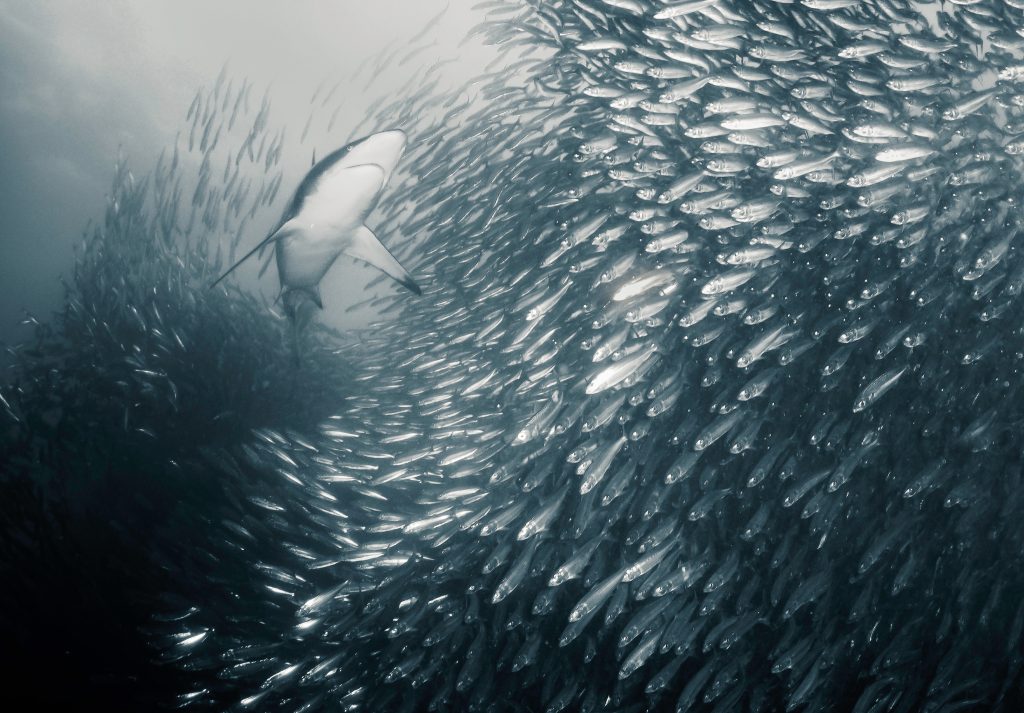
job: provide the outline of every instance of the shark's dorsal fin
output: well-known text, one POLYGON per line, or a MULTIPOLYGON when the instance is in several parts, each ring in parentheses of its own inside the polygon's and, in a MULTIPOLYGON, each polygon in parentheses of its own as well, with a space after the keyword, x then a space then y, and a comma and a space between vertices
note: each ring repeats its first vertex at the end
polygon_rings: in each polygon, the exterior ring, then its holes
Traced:
POLYGON ((349 256, 366 262, 382 271, 407 288, 417 294, 422 294, 421 289, 405 269, 383 244, 379 240, 371 230, 362 224, 354 233, 350 245, 343 251, 349 256))

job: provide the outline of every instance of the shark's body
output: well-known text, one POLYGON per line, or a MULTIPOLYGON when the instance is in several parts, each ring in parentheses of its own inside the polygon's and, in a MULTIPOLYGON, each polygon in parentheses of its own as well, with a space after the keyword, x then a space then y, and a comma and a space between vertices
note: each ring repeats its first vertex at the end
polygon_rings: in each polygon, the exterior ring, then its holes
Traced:
POLYGON ((215 285, 251 256, 274 243, 283 303, 290 316, 298 322, 307 322, 310 316, 309 302, 322 309, 318 285, 339 255, 345 254, 373 265, 418 295, 422 291, 409 274, 364 223, 400 158, 406 143, 404 131, 390 130, 360 139, 332 153, 314 165, 298 187, 276 228, 260 243, 218 278, 215 285))

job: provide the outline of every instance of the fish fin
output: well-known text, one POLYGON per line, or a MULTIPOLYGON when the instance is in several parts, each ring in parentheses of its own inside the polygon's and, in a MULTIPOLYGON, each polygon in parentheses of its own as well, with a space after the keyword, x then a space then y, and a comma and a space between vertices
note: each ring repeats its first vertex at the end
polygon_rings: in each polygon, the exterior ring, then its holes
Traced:
POLYGON ((380 270, 410 290, 418 295, 423 293, 421 289, 408 272, 379 240, 373 232, 363 224, 354 231, 353 239, 344 252, 349 256, 366 262, 380 270))
POLYGON ((322 299, 320 291, 319 285, 308 287, 301 287, 285 288, 281 290, 275 303, 279 301, 285 304, 287 309, 287 303, 285 299, 290 293, 302 294, 309 298, 319 309, 323 309, 322 299))
POLYGON ((268 252, 260 269, 257 277, 262 277, 269 267, 271 263, 274 253, 268 252))
POLYGON ((216 279, 210 286, 211 289, 217 285, 242 264, 251 257, 262 250, 275 240, 285 236, 291 229, 287 221, 279 227, 237 261, 216 279))

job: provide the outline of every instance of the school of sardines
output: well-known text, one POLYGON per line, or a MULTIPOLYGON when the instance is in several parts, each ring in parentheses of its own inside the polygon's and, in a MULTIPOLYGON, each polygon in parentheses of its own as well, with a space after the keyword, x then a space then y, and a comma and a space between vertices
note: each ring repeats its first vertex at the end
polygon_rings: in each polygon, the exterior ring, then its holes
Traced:
MULTIPOLYGON (((144 545, 166 579, 139 605, 160 660, 194 682, 172 702, 186 709, 400 711, 814 711, 889 712, 1020 711, 1024 705, 1024 518, 1021 300, 1024 263, 1018 244, 1024 147, 1024 0, 683 0, 490 0, 475 7, 488 17, 474 32, 499 49, 496 61, 466 87, 440 88, 440 63, 405 63, 423 48, 406 45, 379 59, 375 72, 402 62, 411 79, 397 95, 372 107, 372 129, 401 127, 411 140, 374 223, 423 287, 422 297, 390 290, 369 300, 386 318, 354 336, 321 331, 298 372, 268 307, 236 288, 203 289, 222 264, 221 236, 235 251, 247 222, 278 195, 277 157, 295 146, 268 128, 268 98, 252 122, 247 87, 200 92, 188 116, 202 163, 189 211, 186 169, 161 161, 150 185, 120 173, 105 222, 84 251, 61 319, 22 354, 21 381, 0 393, 10 443, 30 428, 52 437, 40 457, 58 472, 80 472, 86 439, 60 423, 80 422, 160 463, 148 469, 181 490, 144 545), (218 137, 240 108, 249 129, 216 161, 218 137), (63 364, 65 407, 54 417, 54 359, 63 364), (81 382, 101 396, 72 396, 81 382)), ((327 120, 332 92, 313 97, 311 120, 327 120)), ((121 489, 140 477, 126 467, 121 489)))

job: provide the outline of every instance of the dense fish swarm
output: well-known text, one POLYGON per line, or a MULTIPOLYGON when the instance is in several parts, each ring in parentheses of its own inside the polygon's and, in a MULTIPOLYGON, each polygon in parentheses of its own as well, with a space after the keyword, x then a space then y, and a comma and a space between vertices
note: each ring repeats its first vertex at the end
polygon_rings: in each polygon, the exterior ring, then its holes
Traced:
MULTIPOLYGON (((418 68, 407 93, 374 110, 374 128, 402 127, 411 141, 374 224, 425 288, 422 298, 396 293, 375 300, 390 317, 344 347, 322 328, 312 336, 303 368, 292 370, 281 321, 239 290, 202 289, 219 266, 217 233, 237 247, 245 206, 271 203, 281 178, 269 178, 285 136, 268 142, 264 110, 219 183, 208 167, 193 194, 204 228, 180 229, 181 169, 160 165, 151 191, 120 175, 105 225, 87 244, 63 314, 23 351, 2 402, 7 496, 4 559, 38 577, 13 589, 23 611, 33 596, 43 617, 79 593, 46 588, 67 567, 115 572, 134 593, 127 604, 166 674, 163 703, 195 709, 405 711, 1020 711, 1024 705, 1024 526, 1021 301, 1024 261, 1017 246, 1024 140, 1024 2, 959 0, 937 5, 870 0, 564 0, 538 3, 492 0, 480 31, 500 48, 503 65, 463 91, 434 91, 435 66, 418 68), (111 523, 93 549, 75 538, 100 510, 111 523), (264 188, 220 212, 263 169, 264 188), (43 526, 50 518, 70 532, 58 540, 43 526)), ((220 82, 189 111, 206 163, 234 98, 220 82)))

